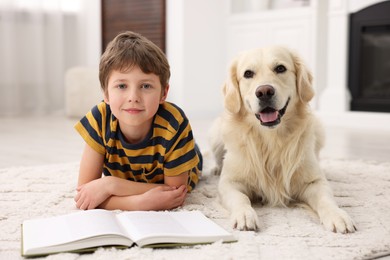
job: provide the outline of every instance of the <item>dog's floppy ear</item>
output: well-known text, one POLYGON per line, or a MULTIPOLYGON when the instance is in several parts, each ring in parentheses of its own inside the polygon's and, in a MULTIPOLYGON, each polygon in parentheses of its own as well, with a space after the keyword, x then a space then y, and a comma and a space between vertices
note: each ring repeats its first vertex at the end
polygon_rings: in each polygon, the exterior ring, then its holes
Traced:
POLYGON ((224 104, 225 108, 232 114, 236 114, 240 111, 242 102, 237 76, 237 69, 238 59, 235 59, 231 64, 230 66, 229 75, 227 80, 223 86, 224 104))
POLYGON ((297 90, 300 100, 305 103, 309 102, 314 96, 314 90, 312 86, 312 82, 313 78, 312 74, 303 62, 301 58, 300 58, 295 54, 293 54, 293 58, 296 71, 296 80, 297 90))

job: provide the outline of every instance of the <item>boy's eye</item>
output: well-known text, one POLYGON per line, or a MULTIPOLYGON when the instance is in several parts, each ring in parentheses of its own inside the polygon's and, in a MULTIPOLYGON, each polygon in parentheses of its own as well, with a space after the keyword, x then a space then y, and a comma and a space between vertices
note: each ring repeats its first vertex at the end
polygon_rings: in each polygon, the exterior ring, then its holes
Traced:
POLYGON ((126 87, 126 85, 124 84, 119 84, 118 87, 120 89, 125 89, 126 87))
POLYGON ((151 85, 149 84, 142 84, 141 88, 142 87, 144 89, 150 89, 151 87, 151 85))

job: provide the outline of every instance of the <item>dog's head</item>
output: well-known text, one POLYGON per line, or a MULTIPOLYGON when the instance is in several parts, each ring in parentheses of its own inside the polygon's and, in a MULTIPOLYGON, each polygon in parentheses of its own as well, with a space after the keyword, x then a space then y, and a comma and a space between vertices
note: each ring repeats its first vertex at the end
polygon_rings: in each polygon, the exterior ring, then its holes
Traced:
POLYGON ((308 103, 314 97, 314 92, 312 88, 312 76, 299 57, 291 51, 285 48, 277 46, 252 50, 243 53, 236 58, 232 63, 230 67, 229 77, 223 88, 225 109, 233 114, 251 114, 259 120, 261 125, 272 128, 277 126, 282 121, 282 117, 289 111, 291 106, 297 106, 308 103))

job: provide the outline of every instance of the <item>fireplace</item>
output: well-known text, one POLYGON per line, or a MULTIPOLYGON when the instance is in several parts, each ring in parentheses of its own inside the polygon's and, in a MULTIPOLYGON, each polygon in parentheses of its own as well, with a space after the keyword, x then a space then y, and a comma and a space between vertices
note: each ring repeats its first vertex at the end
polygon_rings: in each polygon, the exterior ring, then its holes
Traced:
POLYGON ((385 1, 368 7, 354 13, 351 13, 349 17, 349 51, 348 74, 348 84, 351 95, 350 108, 353 111, 363 111, 390 112, 390 1, 385 1))

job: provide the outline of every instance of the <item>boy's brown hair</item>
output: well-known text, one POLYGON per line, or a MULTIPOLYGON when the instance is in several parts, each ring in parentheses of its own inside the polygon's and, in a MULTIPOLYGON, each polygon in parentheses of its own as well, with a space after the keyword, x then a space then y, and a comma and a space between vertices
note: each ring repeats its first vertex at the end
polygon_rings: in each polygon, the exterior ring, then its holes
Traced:
POLYGON ((165 55, 159 47, 145 37, 135 32, 128 31, 119 34, 108 44, 105 51, 101 57, 99 68, 99 78, 102 89, 106 94, 109 77, 113 70, 117 70, 124 72, 137 65, 145 74, 153 73, 159 76, 162 89, 163 91, 168 84, 170 76, 170 67, 165 55))

